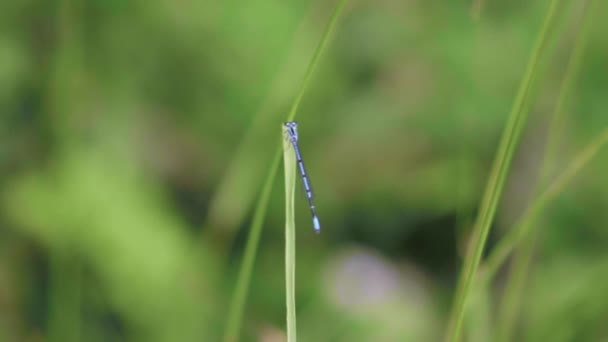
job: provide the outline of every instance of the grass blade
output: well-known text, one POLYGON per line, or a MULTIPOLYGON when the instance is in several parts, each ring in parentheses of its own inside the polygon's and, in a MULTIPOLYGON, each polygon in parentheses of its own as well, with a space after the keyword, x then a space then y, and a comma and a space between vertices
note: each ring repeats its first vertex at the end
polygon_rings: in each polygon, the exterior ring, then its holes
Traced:
POLYGON ((295 156, 288 139, 283 139, 283 148, 285 180, 285 252, 285 275, 286 295, 287 329, 287 342, 296 342, 296 323, 295 300, 295 247, 295 223, 294 202, 295 192, 296 166, 295 156))
POLYGON ((568 166, 535 201, 526 211, 510 231, 501 239, 496 248, 493 249, 484 265, 482 275, 481 281, 486 282, 490 281, 522 238, 528 234, 531 228, 531 224, 540 212, 554 199, 558 196, 575 176, 591 161, 604 145, 608 144, 608 127, 602 133, 586 146, 568 166))
MULTIPOLYGON (((546 185, 553 167, 557 151, 558 144, 564 127, 565 105, 580 66, 584 49, 586 33, 591 21, 589 17, 592 0, 585 3, 573 49, 563 78, 554 112, 552 116, 543 158, 540 164, 540 175, 533 196, 537 196, 546 185)), ((506 283, 497 318, 497 337, 505 341, 512 341, 512 334, 515 330, 515 321, 527 273, 537 240, 536 235, 537 229, 531 229, 530 234, 522 243, 521 251, 515 255, 512 268, 506 283)), ((530 222, 523 222, 524 226, 532 226, 534 218, 530 217, 530 222)))
POLYGON ((248 292, 249 284, 258 246, 263 221, 268 205, 273 182, 276 176, 280 159, 280 154, 277 154, 273 160, 269 174, 264 184, 257 206, 255 210, 246 245, 242 264, 240 268, 235 290, 229 309, 228 321, 224 336, 224 342, 235 342, 238 340, 241 322, 246 299, 248 292))
POLYGON ((553 26, 558 0, 552 0, 535 46, 533 50, 507 122, 485 191, 478 216, 473 230, 471 243, 464 261, 464 267, 458 282, 454 305, 450 317, 445 341, 459 341, 466 306, 472 289, 471 285, 478 268, 490 228, 494 218, 498 203, 514 153, 524 127, 528 115, 527 106, 529 96, 537 71, 540 58, 547 45, 549 29, 553 26))
POLYGON ((308 38, 311 31, 311 22, 318 12, 317 7, 322 6, 319 1, 311 1, 306 7, 306 11, 299 20, 286 52, 279 64, 266 94, 252 114, 252 121, 240 140, 227 166, 226 171, 219 182, 209 203, 207 217, 202 226, 202 240, 211 240, 225 259, 234 245, 235 234, 258 197, 260 190, 259 184, 263 183, 268 171, 267 166, 272 160, 272 154, 266 160, 260 156, 275 147, 276 140, 268 137, 276 133, 276 126, 286 114, 279 112, 283 108, 285 103, 290 104, 299 84, 290 84, 295 72, 303 74, 307 65, 298 66, 294 61, 299 59, 303 51, 312 50, 306 47, 310 45, 308 38))
POLYGON ((323 34, 319 43, 314 52, 305 74, 301 87, 292 105, 289 113, 285 121, 294 121, 296 114, 305 92, 311 80, 313 73, 317 66, 321 55, 325 48, 329 40, 329 38, 335 27, 338 18, 343 10, 347 0, 340 0, 334 11, 334 12, 323 34))
MULTIPOLYGON (((262 227, 262 222, 267 210, 269 198, 273 183, 278 170, 282 146, 279 146, 276 152, 268 174, 263 187, 261 195, 254 213, 254 218, 252 222, 246 244, 244 259, 238 276, 235 293, 233 296, 229 310, 228 321, 224 336, 224 342, 233 342, 238 340, 239 333, 245 302, 250 281, 252 268, 255 258, 262 227)), ((347 0, 340 0, 314 52, 306 72, 299 91, 295 99, 285 121, 293 121, 296 115, 304 94, 311 80, 312 75, 318 64, 320 57, 328 42, 329 38, 335 27, 338 18, 342 12, 347 0)))

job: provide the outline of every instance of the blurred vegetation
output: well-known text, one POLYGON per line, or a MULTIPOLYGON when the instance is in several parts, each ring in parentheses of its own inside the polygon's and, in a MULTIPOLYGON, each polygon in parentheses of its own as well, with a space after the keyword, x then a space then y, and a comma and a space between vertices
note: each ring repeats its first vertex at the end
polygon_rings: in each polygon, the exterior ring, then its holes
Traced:
MULTIPOLYGON (((223 334, 253 210, 280 139, 280 125, 292 103, 310 59, 335 6, 336 1, 229 1, 7 0, 0 5, 0 341, 219 341, 223 334)), ((302 341, 434 341, 443 338, 464 251, 502 131, 549 1, 476 0, 468 2, 350 0, 305 94, 298 116, 301 146, 316 194, 315 200, 324 229, 320 237, 313 233, 303 191, 296 190, 297 256, 296 293, 298 336, 302 341)), ((512 337, 516 341, 597 341, 608 339, 608 257, 607 253, 608 151, 601 151, 535 219, 537 233, 512 337)), ((486 249, 487 255, 533 201, 548 130, 587 1, 560 0, 555 26, 530 99, 530 118, 513 162, 486 249)), ((606 67, 608 23, 600 15, 608 12, 608 2, 596 1, 578 71, 563 107, 564 124, 549 180, 561 173, 575 156, 608 126, 608 71, 606 67)), ((284 214, 283 178, 275 177, 241 328, 242 341, 281 341, 285 339, 284 214)), ((466 316, 463 341, 494 341, 503 290, 510 271, 506 264, 489 287, 474 287, 471 307, 466 316)))

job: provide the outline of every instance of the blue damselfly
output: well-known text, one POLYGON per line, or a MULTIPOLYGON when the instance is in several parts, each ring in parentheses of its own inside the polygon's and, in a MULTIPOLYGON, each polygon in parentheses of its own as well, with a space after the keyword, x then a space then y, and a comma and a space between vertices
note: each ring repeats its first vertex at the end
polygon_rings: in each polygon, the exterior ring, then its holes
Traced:
POLYGON ((313 226, 316 233, 320 233, 320 224, 315 208, 313 201, 313 193, 308 176, 306 172, 302 158, 301 152, 298 143, 298 139, 297 122, 291 121, 284 124, 289 139, 293 146, 298 166, 301 176, 304 187, 309 204, 310 209, 312 214, 313 226))

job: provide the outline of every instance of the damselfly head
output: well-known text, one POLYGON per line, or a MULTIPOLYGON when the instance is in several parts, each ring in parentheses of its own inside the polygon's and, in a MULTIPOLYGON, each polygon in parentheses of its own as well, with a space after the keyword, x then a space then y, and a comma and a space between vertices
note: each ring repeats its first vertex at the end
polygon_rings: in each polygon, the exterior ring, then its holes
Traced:
POLYGON ((298 122, 292 121, 288 122, 285 122, 284 125, 285 126, 288 133, 289 137, 292 141, 293 142, 297 142, 298 138, 297 123, 298 122))

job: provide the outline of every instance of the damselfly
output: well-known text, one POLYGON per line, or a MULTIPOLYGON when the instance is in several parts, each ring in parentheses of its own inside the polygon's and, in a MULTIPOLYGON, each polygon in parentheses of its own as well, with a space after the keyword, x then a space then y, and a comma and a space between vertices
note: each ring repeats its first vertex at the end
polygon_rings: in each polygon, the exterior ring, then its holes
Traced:
POLYGON ((293 146, 298 166, 302 179, 302 180, 312 215, 313 225, 314 229, 317 234, 320 233, 320 224, 315 208, 313 201, 313 194, 307 174, 302 159, 301 152, 298 143, 297 122, 293 121, 291 122, 287 122, 283 125, 286 127, 287 135, 293 146))

